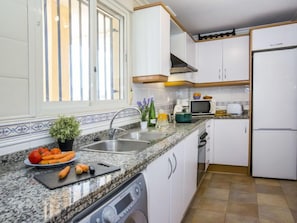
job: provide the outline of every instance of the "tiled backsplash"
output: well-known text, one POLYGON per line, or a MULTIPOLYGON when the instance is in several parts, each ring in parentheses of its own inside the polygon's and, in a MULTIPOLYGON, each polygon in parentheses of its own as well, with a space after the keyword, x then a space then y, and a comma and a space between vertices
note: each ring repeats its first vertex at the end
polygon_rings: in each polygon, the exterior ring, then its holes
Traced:
MULTIPOLYGON (((223 87, 201 88, 192 88, 164 87, 163 83, 152 84, 133 84, 133 97, 131 101, 131 106, 136 106, 136 101, 142 101, 143 98, 154 97, 156 109, 157 113, 161 109, 168 113, 172 113, 175 104, 177 99, 187 98, 191 98, 194 92, 201 92, 202 95, 211 95, 215 99, 217 106, 223 107, 230 103, 236 102, 242 104, 246 110, 249 108, 249 90, 248 86, 223 87)), ((17 151, 25 150, 36 147, 40 145, 49 144, 53 142, 48 133, 50 127, 54 120, 53 118, 49 119, 37 119, 32 121, 22 122, 15 122, 11 124, 4 124, 0 125, 0 139, 1 143, 0 148, 0 156, 17 151)), ((98 129, 93 128, 94 125, 102 125, 101 131, 108 128, 108 123, 111 119, 114 113, 104 113, 82 115, 77 117, 81 125, 82 129, 90 129, 83 135, 88 135, 92 133, 98 132, 98 129)), ((137 115, 137 112, 133 110, 128 110, 120 114, 118 118, 128 118, 137 115)))

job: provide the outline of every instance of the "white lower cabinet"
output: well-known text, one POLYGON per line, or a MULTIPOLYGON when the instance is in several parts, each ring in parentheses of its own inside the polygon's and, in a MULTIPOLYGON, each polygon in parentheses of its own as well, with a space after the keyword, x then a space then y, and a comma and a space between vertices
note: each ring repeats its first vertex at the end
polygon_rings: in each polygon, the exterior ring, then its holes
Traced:
POLYGON ((241 166, 248 166, 248 141, 249 123, 249 119, 218 119, 214 121, 214 152, 213 156, 214 160, 214 164, 232 165, 241 166))
POLYGON ((182 144, 183 149, 184 153, 184 209, 186 210, 190 204, 191 200, 195 193, 197 188, 197 174, 198 152, 198 140, 199 134, 198 130, 196 130, 188 136, 185 140, 181 142, 182 144))
POLYGON ((148 165, 144 172, 146 177, 146 182, 148 190, 148 214, 149 222, 176 223, 180 223, 189 204, 196 190, 197 162, 198 131, 191 134, 169 151, 148 165), (187 174, 184 173, 188 170, 187 174))

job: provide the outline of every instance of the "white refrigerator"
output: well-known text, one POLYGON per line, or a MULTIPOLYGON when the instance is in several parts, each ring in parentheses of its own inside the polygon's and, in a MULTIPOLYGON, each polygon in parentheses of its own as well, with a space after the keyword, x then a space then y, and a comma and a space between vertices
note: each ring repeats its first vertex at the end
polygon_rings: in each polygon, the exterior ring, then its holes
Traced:
POLYGON ((254 52, 253 59, 253 102, 252 125, 252 175, 256 177, 262 177, 282 179, 297 179, 297 48, 283 49, 270 51, 254 52))

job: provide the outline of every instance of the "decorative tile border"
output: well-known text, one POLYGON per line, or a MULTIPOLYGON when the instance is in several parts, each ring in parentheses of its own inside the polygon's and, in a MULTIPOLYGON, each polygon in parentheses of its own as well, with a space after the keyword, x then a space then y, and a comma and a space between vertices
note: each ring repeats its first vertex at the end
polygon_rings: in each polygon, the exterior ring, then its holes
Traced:
MULTIPOLYGON (((0 125, 0 139, 11 139, 14 137, 19 137, 21 136, 39 134, 43 132, 44 133, 48 132, 51 126, 54 121, 54 119, 48 119, 46 120, 39 120, 35 121, 21 122, 16 124, 6 125, 0 125)), ((77 116, 77 118, 81 125, 84 126, 91 124, 98 123, 111 120, 111 119, 115 113, 116 112, 113 112, 109 113, 105 113, 95 114, 89 115, 77 116)), ((117 118, 123 118, 133 116, 139 114, 134 110, 130 109, 119 113, 119 114, 117 118)), ((173 105, 167 105, 163 106, 159 106, 158 109, 162 109, 168 112, 169 111, 173 110, 173 105)))

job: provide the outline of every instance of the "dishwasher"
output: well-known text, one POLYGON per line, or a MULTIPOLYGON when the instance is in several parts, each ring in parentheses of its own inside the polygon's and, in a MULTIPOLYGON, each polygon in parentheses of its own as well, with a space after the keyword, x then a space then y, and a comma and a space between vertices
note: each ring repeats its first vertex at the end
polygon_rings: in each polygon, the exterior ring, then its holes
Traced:
POLYGON ((147 208, 147 191, 145 182, 143 174, 139 173, 131 179, 125 183, 121 185, 111 192, 78 214, 72 219, 71 223, 148 223, 147 208))

